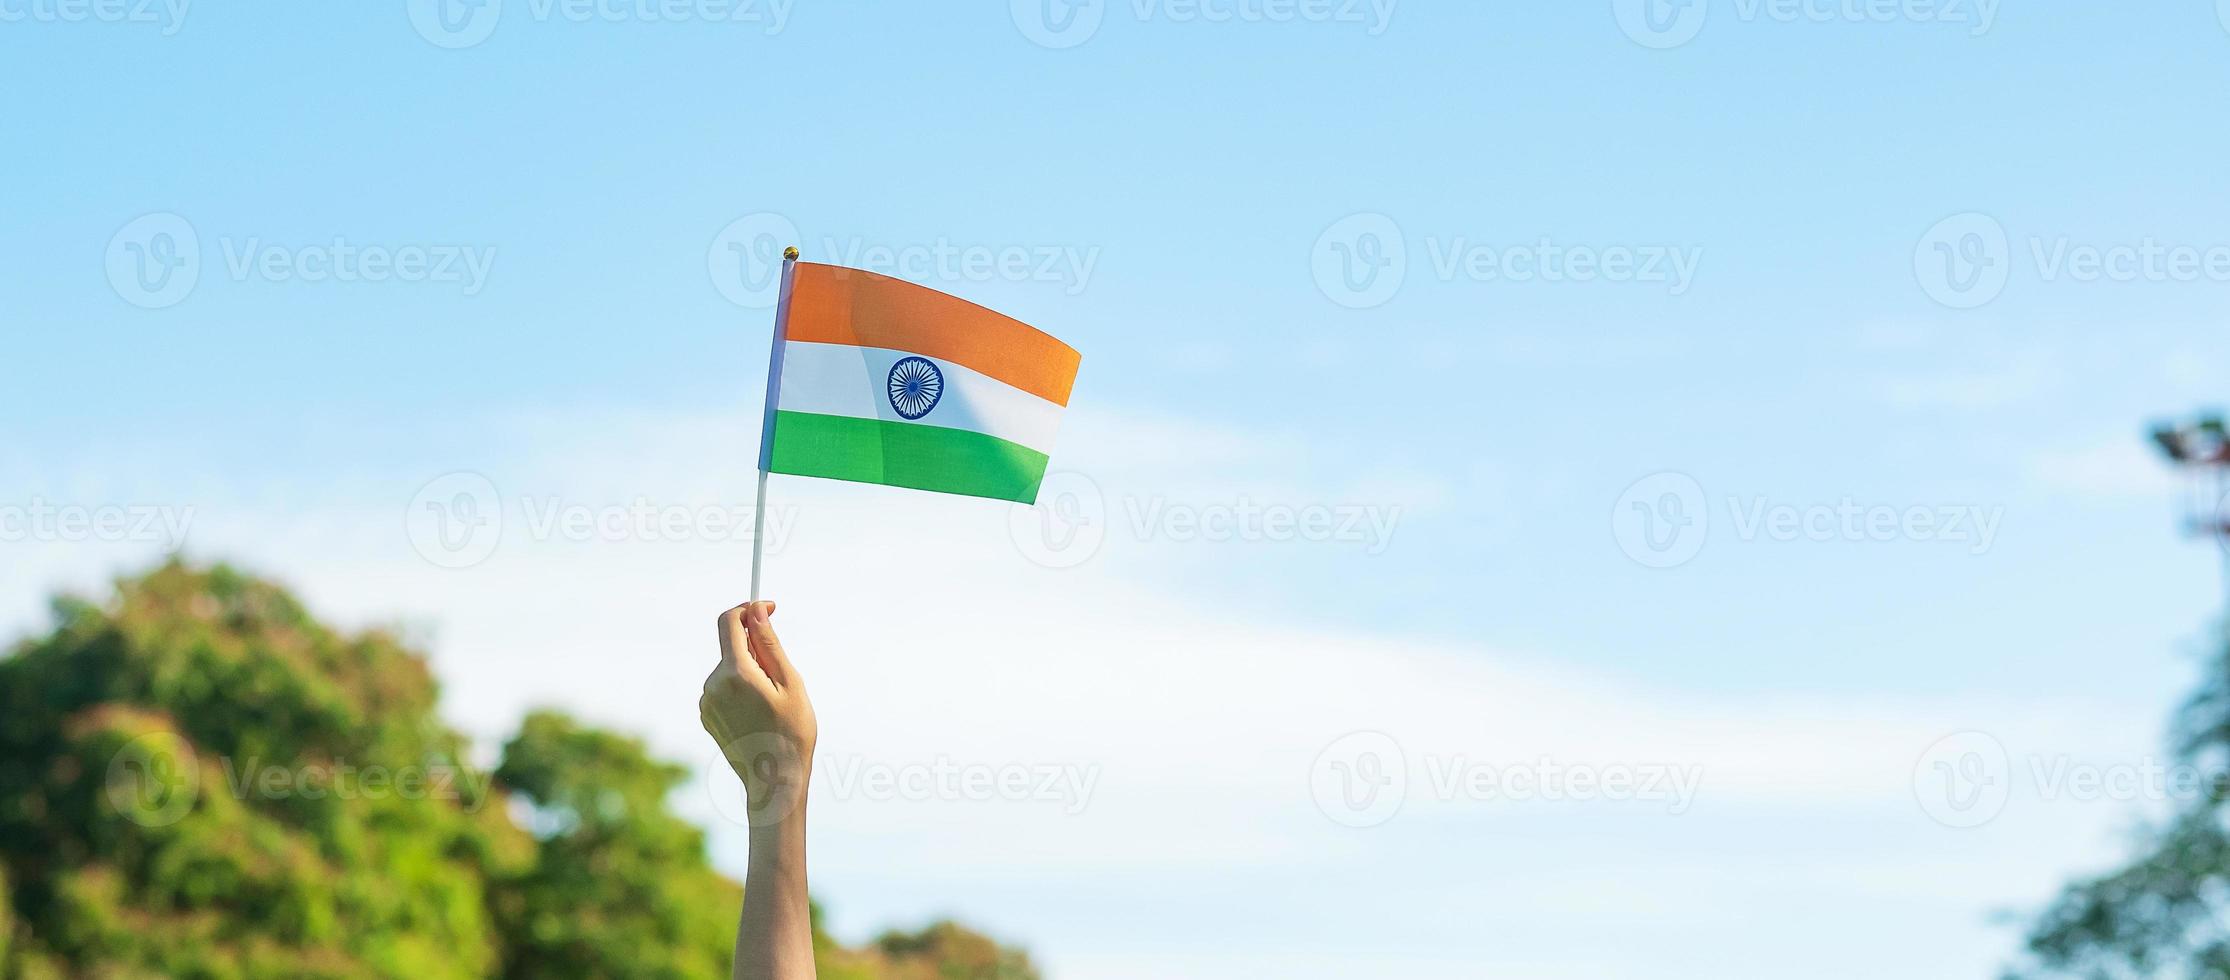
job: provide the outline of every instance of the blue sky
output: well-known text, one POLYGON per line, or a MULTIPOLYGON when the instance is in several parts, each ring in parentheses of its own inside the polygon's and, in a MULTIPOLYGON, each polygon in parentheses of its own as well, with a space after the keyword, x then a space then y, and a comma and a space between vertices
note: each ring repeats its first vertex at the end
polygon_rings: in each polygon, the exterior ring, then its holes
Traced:
MULTIPOLYGON (((2043 798, 2029 761, 2143 761, 2220 597, 2219 553, 2176 538, 2170 483, 2141 444, 2144 423, 2221 402, 2230 247, 2216 166, 2230 137, 2204 115, 2230 80, 2230 33, 2215 8, 1735 2, 1632 4, 973 4, 535 4, 481 7, 486 37, 441 34, 432 5, 146 7, 152 23, 50 0, 5 0, 0 61, 9 99, 0 249, 16 375, 0 392, 0 505, 190 509, 189 554, 240 559, 296 584, 336 617, 421 624, 459 721, 492 741, 530 704, 556 702, 694 753, 693 723, 669 703, 701 670, 701 615, 735 599, 748 549, 707 535, 576 542, 531 533, 537 506, 747 505, 770 313, 722 279, 725 233, 792 227, 809 260, 875 263, 1040 325, 1086 355, 1056 468, 1076 475, 1098 543, 1048 562, 1002 505, 777 479, 795 533, 769 562, 840 757, 904 766, 926 753, 1102 774, 1081 815, 1002 801, 840 799, 816 811, 816 886, 851 933, 947 911, 1024 941, 1061 976, 1222 975, 1239 965, 1349 976, 1364 963, 1517 975, 1782 976, 1792 962, 1859 975, 1975 976, 2004 961, 2014 938, 1989 913, 2036 906, 2063 874, 2105 863, 2150 800, 2043 798), (1703 767, 1693 808, 1431 798, 1431 767, 1456 759, 1703 767), (1933 822, 1911 784, 1941 736, 1984 731, 2010 754, 2012 801, 1980 828, 1933 822), (1314 769, 1354 731, 1382 731, 1401 746, 1410 802, 1387 823, 1349 828, 1311 804, 1314 769), (405 524, 425 488, 455 472, 485 474, 509 522, 493 558, 450 569, 416 551, 405 524), (1518 281, 1471 271, 1450 256, 1531 262, 1537 248, 1691 261, 1685 275, 1518 281), (1743 532, 1752 520, 1848 505, 1865 515, 1990 518, 1992 535, 1743 532), (1258 507, 1381 521, 1388 535, 1188 535, 1183 520, 1258 507), (131 285, 152 229, 187 232, 201 259, 190 291, 156 297, 131 285), (1707 521, 1680 562, 1635 543, 1633 520, 1669 487, 1707 521), (352 282, 304 277, 336 245, 427 257, 416 275, 377 261, 352 282), (1394 239, 1404 257, 1359 294, 1325 271, 1394 239), (1823 967, 1815 944, 1862 931, 1910 941, 1823 967), (945 567, 925 578, 884 562, 895 540, 938 542, 945 567), (2078 259, 2152 249, 2194 258, 2089 275, 2078 259), (2006 276, 1946 293, 1945 254, 2006 276), (1025 273, 972 271, 940 254, 1020 257, 1025 273), (1654 940, 1628 955, 1589 940, 1608 929, 1654 940), (1939 888, 1946 860, 1971 883, 1939 888)), ((8 541, 0 624, 36 629, 40 596, 147 562, 162 542, 50 534, 8 541)), ((743 841, 714 818, 716 850, 733 869, 743 841)))

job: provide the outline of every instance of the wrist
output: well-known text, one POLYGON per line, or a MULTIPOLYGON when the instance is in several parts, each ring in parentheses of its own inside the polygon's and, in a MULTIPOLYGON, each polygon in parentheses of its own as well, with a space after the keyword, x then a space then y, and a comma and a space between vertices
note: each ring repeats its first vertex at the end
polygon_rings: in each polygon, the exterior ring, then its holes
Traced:
POLYGON ((755 829, 785 822, 802 813, 805 796, 811 779, 813 754, 812 743, 782 734, 763 732, 732 740, 723 746, 723 751, 733 771, 743 785, 749 826, 755 829))
POLYGON ((777 816, 771 813, 756 814, 748 832, 748 861, 753 866, 803 868, 807 820, 804 801, 801 796, 788 811, 777 816))

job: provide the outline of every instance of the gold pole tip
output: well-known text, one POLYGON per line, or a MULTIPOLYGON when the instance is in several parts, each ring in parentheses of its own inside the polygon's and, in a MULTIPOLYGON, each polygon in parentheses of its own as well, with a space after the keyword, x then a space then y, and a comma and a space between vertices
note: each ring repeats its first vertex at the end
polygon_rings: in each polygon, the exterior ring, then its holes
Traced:
POLYGON ((784 259, 792 261, 797 260, 800 254, 798 249, 794 246, 785 247, 784 254, 784 259))

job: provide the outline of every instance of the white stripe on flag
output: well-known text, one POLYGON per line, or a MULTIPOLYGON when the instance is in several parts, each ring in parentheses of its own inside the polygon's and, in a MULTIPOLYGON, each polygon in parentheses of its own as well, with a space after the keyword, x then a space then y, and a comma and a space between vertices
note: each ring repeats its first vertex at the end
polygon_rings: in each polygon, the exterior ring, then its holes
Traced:
MULTIPOLYGON (((792 341, 785 344, 778 409, 785 412, 799 412, 907 422, 893 407, 886 391, 891 368, 901 359, 920 355, 880 348, 792 341)), ((977 431, 1050 455, 1062 410, 1061 406, 961 365, 926 357, 940 369, 944 384, 942 396, 929 413, 912 423, 977 431)))

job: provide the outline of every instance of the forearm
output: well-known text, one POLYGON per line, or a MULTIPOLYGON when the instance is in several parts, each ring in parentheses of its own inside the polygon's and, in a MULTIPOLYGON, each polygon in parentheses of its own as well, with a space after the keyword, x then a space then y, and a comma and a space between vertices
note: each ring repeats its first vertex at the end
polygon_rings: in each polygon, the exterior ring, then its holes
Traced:
POLYGON ((802 798, 778 823, 752 828, 743 909, 737 937, 733 975, 736 980, 813 980, 815 973, 806 868, 805 811, 802 798))
POLYGON ((806 870, 806 795, 818 726, 800 678, 771 626, 772 602, 753 602, 726 610, 718 617, 721 661, 706 680, 699 700, 700 720, 744 785, 751 812, 748 865, 732 973, 735 980, 815 980, 813 938, 806 870))

